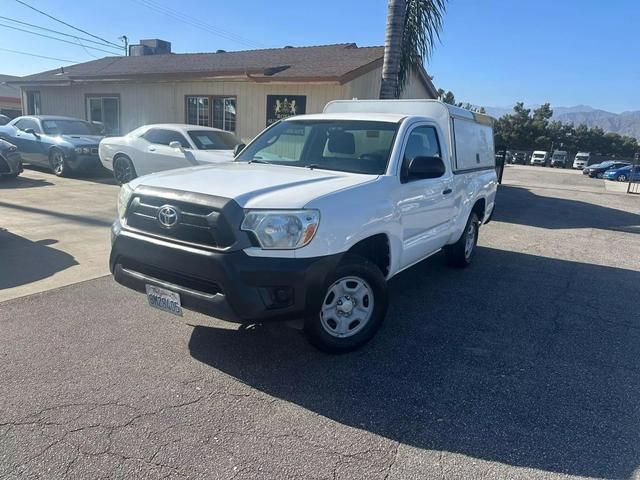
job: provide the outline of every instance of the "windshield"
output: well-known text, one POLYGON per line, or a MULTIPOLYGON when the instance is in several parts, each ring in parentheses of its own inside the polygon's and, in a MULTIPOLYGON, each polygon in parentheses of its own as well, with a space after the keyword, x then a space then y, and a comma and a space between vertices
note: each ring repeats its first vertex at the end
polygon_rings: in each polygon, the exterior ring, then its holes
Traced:
POLYGON ((98 128, 90 123, 80 120, 62 120, 59 119, 55 120, 43 120, 42 125, 44 133, 48 135, 99 135, 98 128))
POLYGON ((379 175, 385 172, 398 124, 385 122, 338 120, 302 120, 298 121, 285 121, 277 124, 265 132, 250 145, 237 157, 236 161, 251 161, 299 167, 306 167, 366 174, 379 175))
POLYGON ((220 131, 196 130, 189 130, 188 134, 198 149, 203 150, 232 150, 237 145, 242 142, 232 133, 220 131))
POLYGON ((616 162, 610 161, 606 161, 599 164, 599 167, 606 167, 614 164, 616 162))
POLYGON ((566 154, 564 153, 554 153, 553 156, 554 159, 562 159, 566 158, 566 154))
POLYGON ((542 158, 546 155, 542 153, 534 153, 533 156, 535 158, 542 158))

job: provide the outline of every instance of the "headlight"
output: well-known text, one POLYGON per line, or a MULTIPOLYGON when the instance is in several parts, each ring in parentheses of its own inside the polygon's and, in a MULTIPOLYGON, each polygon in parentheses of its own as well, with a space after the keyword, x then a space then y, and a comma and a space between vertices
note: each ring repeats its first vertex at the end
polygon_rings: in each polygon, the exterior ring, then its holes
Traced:
POLYGON ((83 147, 82 150, 83 154, 89 154, 91 151, 91 149, 87 147, 83 147))
POLYGON ((127 184, 123 184, 119 192, 117 203, 117 211, 119 219, 123 219, 125 215, 127 207, 133 193, 133 189, 127 184))
POLYGON ((318 228, 320 217, 319 211, 315 210, 280 211, 266 211, 257 210, 248 211, 240 229, 253 233, 263 249, 296 249, 307 245, 313 238, 318 228))

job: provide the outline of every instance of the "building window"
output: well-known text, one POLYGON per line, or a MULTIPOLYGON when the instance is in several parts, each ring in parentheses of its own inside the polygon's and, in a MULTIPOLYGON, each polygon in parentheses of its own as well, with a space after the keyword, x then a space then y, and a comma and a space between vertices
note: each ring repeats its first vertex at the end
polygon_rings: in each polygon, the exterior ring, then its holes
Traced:
POLYGON ((88 121, 98 123, 102 125, 106 135, 117 135, 120 131, 120 126, 119 122, 120 118, 120 98, 117 96, 88 96, 86 100, 87 102, 87 117, 88 121))
POLYGON ((41 99, 39 91, 26 91, 27 101, 27 115, 38 115, 42 114, 41 105, 41 99))
POLYGON ((236 97, 210 96, 186 96, 186 123, 195 125, 212 127, 235 133, 236 129, 236 97))

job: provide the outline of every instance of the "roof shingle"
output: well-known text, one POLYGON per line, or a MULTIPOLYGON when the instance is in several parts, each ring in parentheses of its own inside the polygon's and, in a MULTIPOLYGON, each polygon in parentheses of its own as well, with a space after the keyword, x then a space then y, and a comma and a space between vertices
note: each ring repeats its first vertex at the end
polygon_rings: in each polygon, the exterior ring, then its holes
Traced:
POLYGON ((286 80, 323 79, 340 81, 356 70, 380 64, 383 58, 384 48, 379 46, 373 47, 358 47, 352 43, 331 45, 210 53, 197 53, 169 54, 123 57, 106 57, 101 59, 22 77, 19 83, 64 82, 78 80, 122 79, 153 76, 181 77, 245 75, 286 80))

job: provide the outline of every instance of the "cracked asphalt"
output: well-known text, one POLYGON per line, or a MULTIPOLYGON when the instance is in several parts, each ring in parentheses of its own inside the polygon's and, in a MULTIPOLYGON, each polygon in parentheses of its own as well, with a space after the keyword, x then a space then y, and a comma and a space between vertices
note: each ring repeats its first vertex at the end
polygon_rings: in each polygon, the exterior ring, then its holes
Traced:
POLYGON ((360 352, 331 357, 309 347, 296 325, 276 324, 243 328, 189 312, 182 319, 149 309, 143 296, 118 286, 107 276, 0 302, 0 479, 253 479, 444 479, 507 478, 512 479, 640 478, 640 236, 640 197, 605 192, 601 181, 584 178, 577 172, 511 166, 506 169, 493 222, 484 227, 474 265, 466 270, 449 269, 438 254, 391 281, 391 303, 388 318, 376 338, 360 352))

